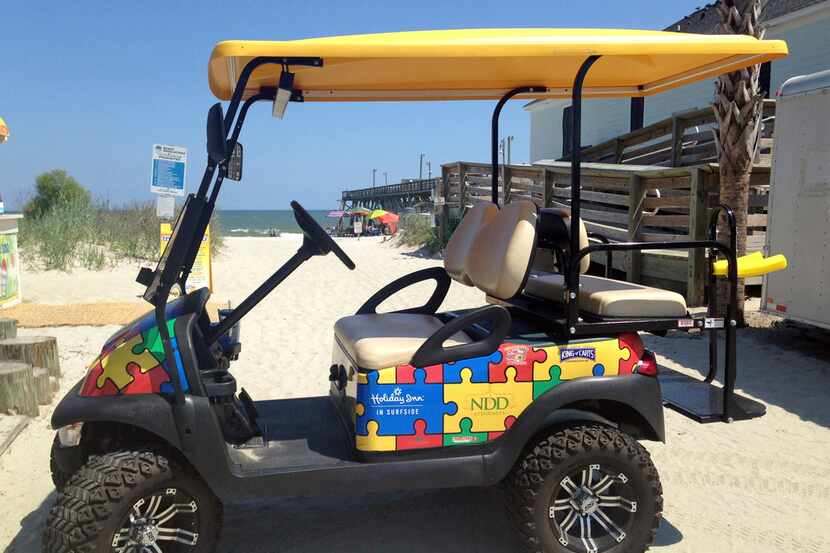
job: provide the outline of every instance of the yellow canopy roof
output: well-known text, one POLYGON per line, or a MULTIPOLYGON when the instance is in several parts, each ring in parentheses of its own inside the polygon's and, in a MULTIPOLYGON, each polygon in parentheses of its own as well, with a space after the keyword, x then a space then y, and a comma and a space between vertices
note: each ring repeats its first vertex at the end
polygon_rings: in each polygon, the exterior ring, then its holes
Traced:
MULTIPOLYGON (((230 99, 240 71, 254 56, 322 57, 323 67, 291 66, 295 76, 294 87, 303 91, 306 101, 497 99, 508 90, 524 85, 546 87, 546 92, 522 95, 523 99, 570 97, 569 88, 581 63, 590 55, 602 56, 587 75, 584 97, 618 97, 647 96, 688 83, 788 55, 786 42, 733 35, 701 35, 671 32, 595 29, 482 29, 470 30, 426 31, 332 37, 286 41, 225 41, 215 45, 209 64, 209 81, 212 92, 221 100, 230 99)), ((276 86, 280 67, 268 64, 255 70, 246 88, 246 97, 258 92, 260 87, 276 86)))

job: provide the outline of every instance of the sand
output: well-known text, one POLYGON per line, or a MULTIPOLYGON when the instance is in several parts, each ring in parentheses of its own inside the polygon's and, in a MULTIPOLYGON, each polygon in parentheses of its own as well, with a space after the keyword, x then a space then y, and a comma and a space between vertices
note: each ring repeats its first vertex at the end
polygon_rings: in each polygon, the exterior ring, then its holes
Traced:
MULTIPOLYGON (((830 533, 830 408, 830 371, 828 333, 806 335, 791 327, 740 330, 738 389, 768 405, 767 416, 746 423, 699 425, 671 411, 666 411, 667 444, 646 442, 662 478, 665 495, 664 518, 653 551, 702 553, 721 552, 827 552, 830 533)), ((460 489, 347 497, 295 498, 228 506, 220 551, 253 553, 278 551, 511 552, 519 550, 503 511, 501 492, 496 489, 460 489)), ((332 324, 338 317, 354 312, 371 293, 397 276, 440 262, 366 238, 340 241, 359 267, 350 273, 333 255, 306 263, 242 322, 243 352, 232 372, 255 399, 294 397, 325 394, 332 343, 332 324)), ((47 422, 54 406, 47 406, 0 459, 0 545, 8 553, 34 553, 40 551, 40 534, 54 494, 48 471, 48 454, 53 434, 47 422)), ((138 266, 124 266, 105 272, 48 273, 25 271, 22 278, 26 299, 41 304, 109 302, 139 302, 140 287, 132 282, 138 266)), ((226 252, 215 263, 215 303, 238 302, 299 247, 299 237, 289 235, 278 238, 229 238, 226 252)), ((76 382, 105 339, 118 328, 113 325, 22 329, 20 333, 57 335, 64 372, 63 393, 76 382)), ((694 373, 706 363, 706 341, 683 334, 664 338, 644 337, 663 365, 694 373)), ((481 305, 481 293, 454 283, 444 308, 481 305)), ((389 309, 413 305, 430 293, 428 284, 407 290, 388 305, 389 309)))

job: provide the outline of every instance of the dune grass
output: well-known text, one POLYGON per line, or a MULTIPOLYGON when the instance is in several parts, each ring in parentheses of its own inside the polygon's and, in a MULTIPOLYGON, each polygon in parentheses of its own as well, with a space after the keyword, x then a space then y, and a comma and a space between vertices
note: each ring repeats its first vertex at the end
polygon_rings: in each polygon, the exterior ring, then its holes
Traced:
MULTIPOLYGON (((25 250, 27 259, 44 269, 68 271, 75 267, 98 270, 115 265, 123 260, 154 261, 159 257, 159 220, 156 216, 154 202, 138 202, 118 207, 112 207, 105 203, 92 204, 81 201, 71 201, 60 204, 38 217, 21 219, 19 234, 19 245, 25 250)), ((212 254, 218 254, 223 242, 221 229, 215 217, 211 224, 212 254)))

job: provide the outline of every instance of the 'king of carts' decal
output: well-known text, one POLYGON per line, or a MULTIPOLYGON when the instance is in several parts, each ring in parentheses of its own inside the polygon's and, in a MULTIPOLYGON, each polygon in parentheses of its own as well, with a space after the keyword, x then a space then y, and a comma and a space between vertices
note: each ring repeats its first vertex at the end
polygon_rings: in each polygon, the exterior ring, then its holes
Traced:
POLYGON ((573 360, 583 360, 596 361, 596 348, 592 347, 575 347, 573 348, 564 348, 560 349, 560 361, 565 362, 573 360))

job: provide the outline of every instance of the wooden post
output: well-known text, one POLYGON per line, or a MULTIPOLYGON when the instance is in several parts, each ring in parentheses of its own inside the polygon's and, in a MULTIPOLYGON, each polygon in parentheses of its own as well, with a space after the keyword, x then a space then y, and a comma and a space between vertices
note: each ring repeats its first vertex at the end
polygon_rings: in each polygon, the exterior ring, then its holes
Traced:
POLYGON ((36 400, 39 405, 47 405, 51 403, 52 399, 52 391, 48 369, 37 367, 33 367, 32 371, 36 400))
POLYGON ((31 364, 20 362, 0 362, 0 414, 17 414, 35 417, 39 414, 32 368, 31 364))
POLYGON ((35 366, 48 369, 50 376, 57 377, 61 376, 56 338, 47 336, 25 336, 0 340, 0 360, 7 360, 22 361, 35 366))
POLYGON ((15 319, 5 318, 0 318, 0 339, 13 338, 17 337, 17 322, 15 319))
POLYGON ((510 202, 511 191, 512 177, 512 171, 511 167, 507 165, 503 165, 502 173, 503 177, 502 182, 502 204, 505 205, 510 202))
POLYGON ((625 148, 625 144, 621 139, 617 138, 614 143, 614 152, 615 164, 622 164, 623 157, 623 153, 625 148))
MULTIPOLYGON (((630 191, 629 196, 628 223, 628 241, 640 241, 640 230, 643 214, 643 203, 646 196, 646 187, 642 177, 633 173, 629 178, 628 186, 630 191)), ((628 282, 639 283, 642 277, 642 253, 637 250, 628 252, 628 259, 629 265, 627 273, 628 282)))
POLYGON ((543 168, 543 177, 544 181, 543 190, 543 203, 542 207, 550 207, 552 201, 553 195, 554 177, 554 173, 546 168, 543 168))
POLYGON ((682 162, 683 138, 685 131, 685 120, 675 115, 672 119, 672 136, 671 159, 671 167, 679 167, 682 162))
MULTIPOLYGON (((689 216, 689 240, 706 240, 708 236, 708 211, 706 207, 706 176, 700 167, 693 167, 690 171, 689 216)), ((686 300, 689 307, 703 305, 706 268, 706 252, 702 249, 689 250, 688 261, 687 286, 686 300)))

